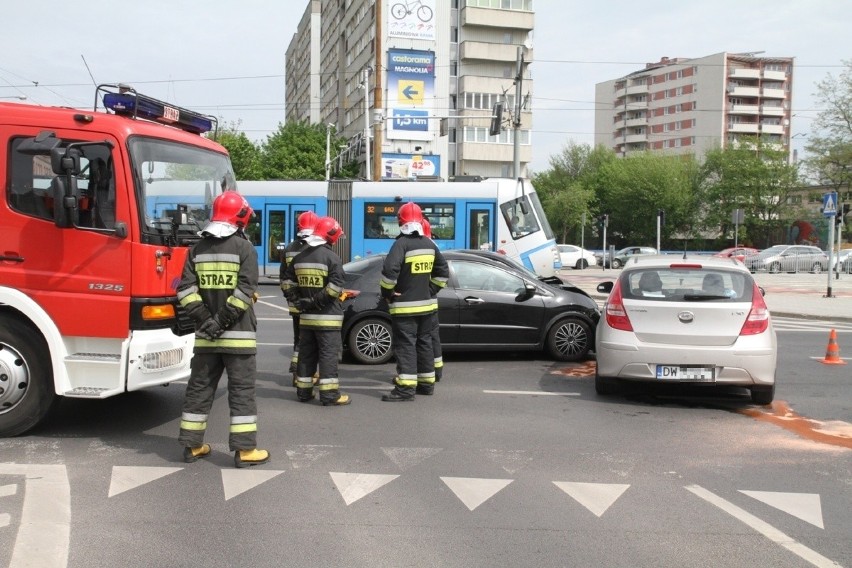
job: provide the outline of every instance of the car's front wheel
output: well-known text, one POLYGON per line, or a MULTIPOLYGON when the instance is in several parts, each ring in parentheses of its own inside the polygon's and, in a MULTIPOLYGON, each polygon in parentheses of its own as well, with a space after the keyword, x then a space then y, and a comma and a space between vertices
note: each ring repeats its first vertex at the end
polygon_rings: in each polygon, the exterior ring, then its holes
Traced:
POLYGON ((578 318, 568 317, 555 323, 548 332, 547 339, 548 350, 555 359, 562 361, 579 361, 586 358, 591 348, 592 339, 591 328, 588 323, 578 318))
POLYGON ((388 362, 392 356, 392 329, 390 321, 379 318, 367 318, 355 324, 348 334, 348 347, 351 355, 358 362, 364 364, 382 364, 388 362))
POLYGON ((772 262, 769 267, 768 272, 772 274, 777 274, 781 272, 781 266, 779 262, 772 262))
POLYGON ((821 263, 817 262, 815 263, 814 263, 811 269, 811 273, 818 274, 822 273, 823 269, 821 263))
POLYGON ((588 261, 585 259, 579 259, 576 264, 575 267, 577 269, 586 269, 588 266, 588 261))
POLYGON ((613 259, 612 264, 612 268, 616 269, 620 269, 622 267, 622 263, 621 260, 617 259, 613 259))
POLYGON ((756 405, 761 405, 766 406, 771 404, 774 400, 775 386, 774 384, 770 385, 765 385, 755 386, 750 388, 752 402, 756 405))

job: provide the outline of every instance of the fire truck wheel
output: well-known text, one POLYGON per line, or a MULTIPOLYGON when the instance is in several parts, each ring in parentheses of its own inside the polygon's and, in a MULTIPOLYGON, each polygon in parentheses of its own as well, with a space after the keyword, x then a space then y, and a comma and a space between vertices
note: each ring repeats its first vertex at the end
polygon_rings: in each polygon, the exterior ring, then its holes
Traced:
POLYGON ((32 428, 46 416, 57 399, 53 385, 53 375, 49 352, 42 336, 30 326, 15 318, 0 316, 0 436, 7 437, 18 435, 32 428))

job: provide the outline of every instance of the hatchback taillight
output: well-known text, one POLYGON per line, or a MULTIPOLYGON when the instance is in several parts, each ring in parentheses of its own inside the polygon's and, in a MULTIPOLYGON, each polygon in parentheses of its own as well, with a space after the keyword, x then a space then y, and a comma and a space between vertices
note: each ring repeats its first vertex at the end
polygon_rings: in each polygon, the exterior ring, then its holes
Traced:
POLYGON ((607 324, 614 329, 626 331, 633 331, 632 325, 627 315, 623 305, 623 301, 621 291, 621 283, 619 279, 616 283, 606 303, 605 310, 605 316, 607 324))
POLYGON ((751 309, 745 322, 740 332, 740 335, 754 335, 762 333, 768 329, 769 323, 769 312, 759 288, 755 282, 753 285, 752 304, 751 309))

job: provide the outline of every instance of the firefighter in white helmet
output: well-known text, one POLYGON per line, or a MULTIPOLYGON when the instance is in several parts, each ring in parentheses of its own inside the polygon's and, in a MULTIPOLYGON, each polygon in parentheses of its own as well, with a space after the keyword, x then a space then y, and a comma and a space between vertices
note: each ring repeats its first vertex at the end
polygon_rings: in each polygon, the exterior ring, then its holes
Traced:
POLYGON ((190 376, 185 395, 180 424, 179 442, 184 448, 184 461, 193 462, 210 454, 211 446, 204 439, 216 389, 224 371, 228 373, 228 400, 230 412, 229 447, 235 454, 235 466, 240 468, 266 463, 269 459, 269 451, 256 448, 257 420, 257 407, 255 395, 256 367, 256 317, 253 309, 258 283, 258 258, 255 248, 242 233, 253 213, 245 198, 235 191, 225 191, 214 200, 210 221, 199 234, 202 238, 188 253, 177 295, 179 302, 196 324, 196 336, 190 376))

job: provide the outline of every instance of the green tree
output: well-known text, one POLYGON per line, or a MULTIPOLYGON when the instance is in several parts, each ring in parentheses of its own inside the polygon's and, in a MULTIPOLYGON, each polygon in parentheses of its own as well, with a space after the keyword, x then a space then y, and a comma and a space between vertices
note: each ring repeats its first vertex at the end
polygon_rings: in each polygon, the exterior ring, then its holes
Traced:
POLYGON ((745 214, 744 231, 740 233, 740 242, 749 243, 759 247, 771 246, 784 239, 784 232, 790 221, 802 213, 800 208, 791 206, 793 196, 801 192, 801 187, 797 166, 789 164, 787 152, 773 143, 767 143, 759 138, 745 138, 734 146, 714 149, 706 154, 703 169, 701 193, 701 200, 704 205, 701 217, 702 225, 707 229, 719 231, 724 237, 733 238, 732 212, 736 209, 743 209, 745 214))
POLYGON ((831 186, 837 189, 850 187, 852 183, 852 60, 845 60, 845 70, 836 78, 830 74, 823 80, 817 84, 817 92, 813 94, 823 108, 812 123, 812 129, 805 147, 808 157, 805 161, 810 174, 818 183, 831 186))
POLYGON ((586 144, 578 145, 571 141, 557 156, 551 156, 548 169, 532 176, 532 181, 541 200, 547 216, 559 242, 579 242, 584 217, 587 226, 591 226, 591 214, 590 207, 595 197, 594 189, 589 183, 600 166, 610 160, 616 159, 615 154, 601 145, 594 148, 586 144))
POLYGON ((263 160, 262 169, 264 179, 325 180, 326 128, 320 124, 310 124, 305 121, 281 123, 277 131, 268 136, 262 147, 263 160))
POLYGON ((260 147, 247 138, 245 133, 239 131, 239 122, 225 126, 218 134, 216 140, 228 150, 237 180, 262 180, 261 155, 260 147))
POLYGON ((676 240, 697 237, 699 234, 695 227, 696 211, 696 190, 699 169, 692 156, 670 156, 647 152, 632 156, 606 161, 598 170, 593 181, 597 213, 609 213, 608 241, 615 245, 655 245, 657 233, 657 214, 660 209, 665 211, 666 223, 661 228, 661 248, 678 248, 676 240))

